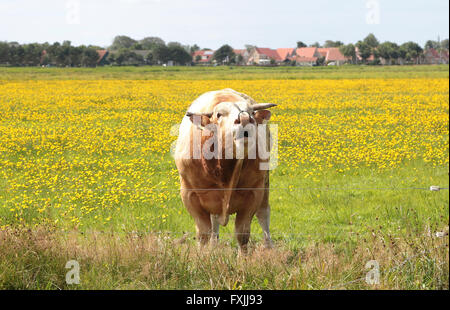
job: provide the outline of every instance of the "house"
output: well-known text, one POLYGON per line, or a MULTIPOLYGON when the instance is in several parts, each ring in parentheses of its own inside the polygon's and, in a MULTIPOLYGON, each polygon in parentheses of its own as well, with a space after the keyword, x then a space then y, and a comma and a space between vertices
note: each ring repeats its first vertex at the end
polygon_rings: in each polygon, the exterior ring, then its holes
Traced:
POLYGON ((210 50, 199 50, 201 51, 197 51, 192 54, 193 62, 196 64, 205 64, 203 65, 211 64, 214 53, 214 51, 210 50))
POLYGON ((287 62, 295 59, 296 49, 294 48, 279 48, 276 50, 281 59, 282 62, 287 62))
POLYGON ((283 60, 278 53, 277 50, 272 49, 268 48, 261 48, 255 47, 250 51, 249 56, 247 63, 247 65, 255 64, 260 65, 267 65, 275 63, 281 63, 283 60))
POLYGON ((246 49, 234 49, 233 51, 236 55, 236 63, 239 64, 245 64, 248 62, 249 54, 248 50, 246 49), (241 61, 239 61, 240 56, 242 56, 241 61))
POLYGON ((444 50, 439 51, 433 48, 430 48, 424 51, 423 62, 425 64, 449 64, 449 55, 448 51, 444 50))
POLYGON ((341 65, 351 60, 351 59, 344 56, 338 48, 332 47, 334 48, 318 48, 318 52, 320 53, 322 57, 325 57, 325 63, 327 64, 332 62, 336 65, 341 65))
POLYGON ((295 60, 297 65, 300 66, 312 66, 316 65, 319 58, 324 56, 320 53, 319 54, 318 48, 314 47, 306 47, 302 48, 297 48, 295 54, 295 60))
POLYGON ((97 53, 99 57, 97 61, 97 65, 103 66, 103 65, 107 64, 107 58, 109 54, 110 53, 106 50, 96 50, 97 53))

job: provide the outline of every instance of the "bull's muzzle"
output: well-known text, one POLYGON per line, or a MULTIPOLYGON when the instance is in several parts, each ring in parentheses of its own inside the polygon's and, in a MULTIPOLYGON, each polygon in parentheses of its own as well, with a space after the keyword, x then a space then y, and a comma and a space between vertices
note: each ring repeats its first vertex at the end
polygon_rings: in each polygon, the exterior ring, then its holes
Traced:
POLYGON ((251 118, 249 114, 250 113, 245 112, 241 112, 236 120, 235 119, 235 124, 239 124, 243 126, 244 127, 251 122, 251 118))

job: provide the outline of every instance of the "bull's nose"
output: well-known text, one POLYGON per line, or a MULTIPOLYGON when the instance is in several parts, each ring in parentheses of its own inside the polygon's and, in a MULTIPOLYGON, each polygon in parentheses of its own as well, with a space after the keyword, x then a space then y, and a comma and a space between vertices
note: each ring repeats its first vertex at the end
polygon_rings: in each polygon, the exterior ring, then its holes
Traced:
POLYGON ((248 113, 244 112, 239 115, 238 119, 236 119, 235 124, 242 124, 240 125, 245 126, 250 123, 250 115, 248 113))

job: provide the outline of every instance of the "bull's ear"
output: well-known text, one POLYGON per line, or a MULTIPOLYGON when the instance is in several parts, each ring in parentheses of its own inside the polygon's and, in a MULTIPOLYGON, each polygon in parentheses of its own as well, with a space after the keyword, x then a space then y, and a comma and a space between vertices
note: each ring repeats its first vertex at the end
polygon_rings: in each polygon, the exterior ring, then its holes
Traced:
POLYGON ((200 129, 202 129, 210 123, 210 118, 212 117, 212 113, 196 113, 188 112, 187 111, 186 116, 188 116, 192 123, 196 125, 200 129))
POLYGON ((261 124, 270 120, 271 116, 271 112, 268 110, 259 110, 255 112, 254 117, 257 123, 260 124, 261 124))

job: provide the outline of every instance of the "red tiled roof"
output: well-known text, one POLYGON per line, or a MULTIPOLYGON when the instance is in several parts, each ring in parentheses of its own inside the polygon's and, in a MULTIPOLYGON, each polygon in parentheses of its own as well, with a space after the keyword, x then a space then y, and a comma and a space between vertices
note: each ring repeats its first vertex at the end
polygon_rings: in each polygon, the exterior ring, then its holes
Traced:
POLYGON ((104 58, 108 51, 106 50, 96 50, 97 53, 99 57, 98 58, 97 63, 101 61, 104 58))
POLYGON ((279 61, 283 60, 277 52, 278 51, 268 48, 256 48, 256 51, 260 54, 266 55, 269 58, 273 59, 277 61, 279 61))
POLYGON ((315 47, 305 47, 303 48, 297 48, 296 52, 297 56, 302 57, 316 57, 314 56, 317 50, 317 48, 315 47))
POLYGON ((344 61, 348 59, 340 52, 339 48, 325 48, 327 49, 322 49, 327 51, 326 56, 326 61, 344 61))
POLYGON ((276 50, 281 59, 281 60, 285 60, 289 58, 289 56, 293 53, 295 49, 293 48, 279 48, 276 50))
POLYGON ((326 57, 328 53, 328 50, 330 49, 326 48, 318 48, 317 50, 321 55, 322 57, 326 57))
POLYGON ((236 55, 240 55, 244 56, 244 55, 246 51, 246 49, 235 49, 233 50, 236 55))
POLYGON ((194 62, 204 62, 202 63, 210 62, 214 53, 214 51, 208 50, 201 50, 193 53, 192 55, 194 62), (202 58, 200 60, 196 60, 196 57, 199 56, 202 58), (203 58, 206 57, 206 59, 203 58))

